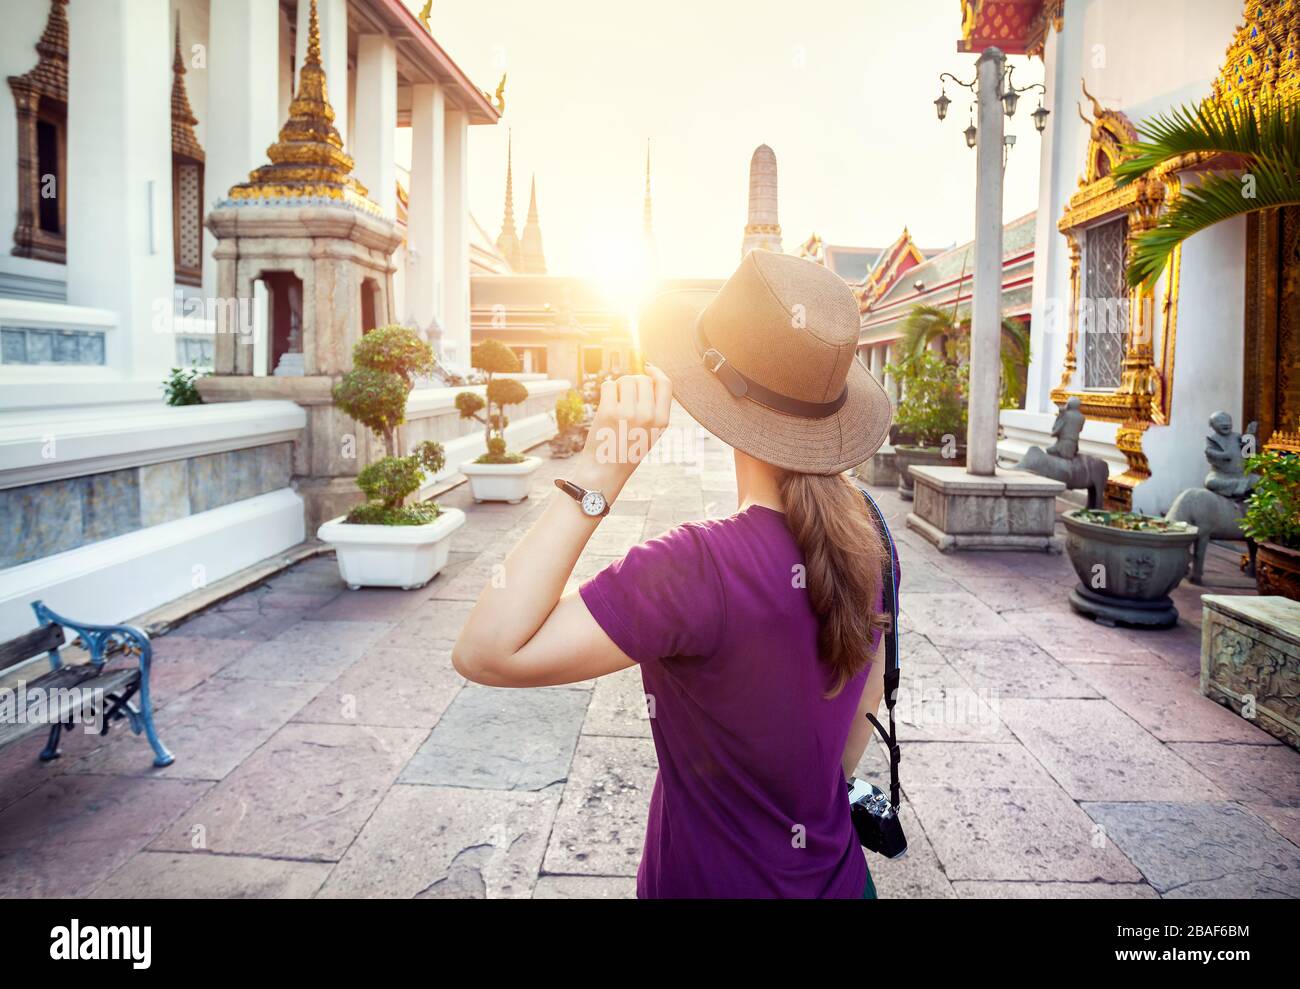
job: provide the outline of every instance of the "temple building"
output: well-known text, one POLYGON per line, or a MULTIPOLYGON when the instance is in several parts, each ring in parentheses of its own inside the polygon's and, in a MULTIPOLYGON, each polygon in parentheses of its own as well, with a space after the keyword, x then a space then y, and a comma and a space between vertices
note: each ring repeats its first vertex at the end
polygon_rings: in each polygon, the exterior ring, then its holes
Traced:
MULTIPOLYGON (((492 250, 475 249, 476 266, 471 276, 472 340, 497 339, 511 347, 519 357, 525 374, 544 375, 577 383, 586 377, 629 372, 638 366, 631 307, 611 298, 592 278, 548 275, 537 208, 535 178, 531 184, 529 213, 521 238, 514 234, 513 199, 513 155, 511 143, 508 153, 503 226, 492 250)), ((649 151, 647 146, 642 238, 642 259, 648 280, 657 282, 649 151)), ((658 283, 661 289, 685 286, 684 282, 658 283)))
MULTIPOLYGON (((499 263, 468 211, 468 127, 497 123, 501 105, 474 84, 402 0, 35 0, 6 6, 0 65, 12 99, 0 99, 0 218, 11 243, 0 254, 0 594, 0 639, 31 628, 31 599, 90 621, 122 621, 300 546, 322 514, 359 495, 352 480, 370 452, 348 452, 329 394, 359 335, 384 322, 405 322, 426 336, 449 368, 469 366, 471 270, 495 270, 499 263), (216 373, 197 382, 206 403, 172 409, 163 403, 163 384, 171 368, 210 368, 216 373)), ((429 381, 408 403, 408 437, 443 439, 450 469, 481 452, 481 431, 458 420, 452 390, 429 381)), ((512 417, 513 443, 537 443, 555 428, 546 412, 566 383, 540 381, 529 404, 512 417)))
POLYGON ((754 248, 783 253, 778 213, 777 161, 773 150, 764 143, 754 150, 751 158, 749 176, 748 216, 744 231, 741 253, 742 257, 754 248))
MULTIPOLYGON (((914 307, 925 306, 949 310, 958 324, 970 320, 974 249, 973 241, 946 250, 917 248, 906 228, 896 242, 880 252, 878 260, 863 280, 852 284, 862 313, 862 329, 858 351, 863 361, 897 401, 897 392, 883 368, 896 359, 895 346, 914 307)), ((1035 214, 1031 213, 1005 225, 1003 233, 1002 316, 1028 324, 1034 265, 1035 214)))
POLYGON ((1107 504, 1152 513, 1164 513, 1181 490, 1203 484, 1205 436, 1211 414, 1227 410, 1237 429, 1258 421, 1257 442, 1265 448, 1300 451, 1300 207, 1287 207, 1241 215, 1198 232, 1179 247, 1153 289, 1129 289, 1123 274, 1134 239, 1205 170, 1240 168, 1210 155, 1178 160, 1148 179, 1119 187, 1110 173, 1145 121, 1194 101, 1230 108, 1271 93, 1294 106, 1300 99, 1300 5, 1293 0, 1198 3, 1194 17, 1181 0, 1098 0, 1086 5, 1053 0, 964 0, 960 48, 974 52, 995 44, 1008 54, 1037 54, 1044 61, 1049 116, 1042 141, 1039 203, 1034 222, 1030 365, 1025 409, 1002 411, 1001 458, 1014 463, 1030 443, 1046 447, 1058 407, 1076 396, 1087 419, 1080 448, 1111 463, 1107 504))

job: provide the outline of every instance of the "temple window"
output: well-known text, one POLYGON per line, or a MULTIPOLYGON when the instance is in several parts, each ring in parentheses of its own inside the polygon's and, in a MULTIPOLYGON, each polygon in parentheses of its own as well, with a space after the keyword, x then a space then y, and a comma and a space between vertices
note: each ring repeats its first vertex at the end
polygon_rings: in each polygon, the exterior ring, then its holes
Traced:
POLYGON ((178 19, 175 34, 171 106, 174 264, 176 281, 180 284, 198 286, 202 280, 203 240, 203 181, 204 154, 193 129, 198 122, 191 109, 184 81, 186 70, 180 47, 180 25, 178 19))
POLYGON ((1168 392, 1163 377, 1163 361, 1155 361, 1153 347, 1172 345, 1172 332, 1154 324, 1157 318, 1172 327, 1176 312, 1177 265, 1159 282, 1164 304, 1157 304, 1153 288, 1132 289, 1127 283, 1126 268, 1132 242, 1139 232, 1153 225, 1166 197, 1166 181, 1152 176, 1121 186, 1114 181, 1114 166, 1123 158, 1125 146, 1137 140, 1136 128, 1122 112, 1102 107, 1084 88, 1083 93, 1092 103, 1092 119, 1083 118, 1091 129, 1078 190, 1071 196, 1057 226, 1069 245, 1070 267, 1066 347, 1059 385, 1050 394, 1058 406, 1075 396, 1088 419, 1115 422, 1161 423, 1167 415, 1168 392))
POLYGON ((1120 385, 1123 356, 1127 345, 1128 291, 1125 279, 1125 261, 1128 226, 1126 217, 1121 216, 1100 223, 1081 232, 1083 268, 1080 305, 1080 322, 1083 338, 1084 388, 1114 389, 1120 385))
POLYGON ((8 77, 16 108, 18 195, 13 255, 62 263, 66 255, 66 192, 64 185, 66 170, 68 27, 65 8, 68 0, 51 0, 49 18, 36 48, 39 58, 35 67, 23 75, 8 77))

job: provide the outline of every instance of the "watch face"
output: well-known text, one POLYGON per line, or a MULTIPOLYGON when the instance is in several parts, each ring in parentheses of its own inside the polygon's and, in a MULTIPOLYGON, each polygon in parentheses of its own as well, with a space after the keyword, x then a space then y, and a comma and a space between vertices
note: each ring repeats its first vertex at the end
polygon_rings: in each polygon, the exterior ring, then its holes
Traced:
POLYGON ((598 491, 587 491, 584 495, 581 501, 581 507, 585 514, 595 517, 604 513, 606 506, 606 501, 602 493, 598 491))

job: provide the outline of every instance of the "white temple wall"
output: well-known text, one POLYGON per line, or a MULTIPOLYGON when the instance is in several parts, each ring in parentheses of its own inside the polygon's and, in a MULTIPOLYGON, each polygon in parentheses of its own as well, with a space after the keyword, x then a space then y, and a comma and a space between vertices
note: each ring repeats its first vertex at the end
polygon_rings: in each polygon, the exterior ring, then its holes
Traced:
MULTIPOLYGON (((1079 117, 1079 104, 1091 116, 1091 108, 1080 89, 1080 79, 1104 107, 1123 111, 1134 123, 1207 96, 1242 13, 1238 0, 1073 0, 1067 5, 1062 32, 1050 31, 1044 50, 1046 105, 1052 112, 1042 139, 1031 323, 1031 358, 1025 411, 1003 411, 1000 420, 1007 437, 998 446, 1003 463, 1016 460, 1028 444, 1050 445, 1050 429, 1057 411, 1049 393, 1060 381, 1070 317, 1070 261, 1067 241, 1056 227, 1084 169, 1090 127, 1079 117)), ((1206 468, 1201 454, 1208 412, 1240 407, 1244 247, 1244 224, 1238 229, 1210 230, 1192 239, 1184 250, 1178 316, 1175 390, 1170 427, 1151 426, 1143 441, 1154 475, 1134 490, 1134 510, 1162 512, 1180 489, 1202 483, 1206 468), (1218 404, 1202 415, 1202 404, 1218 404)), ((1081 437, 1083 451, 1107 458, 1114 474, 1123 471, 1126 460, 1114 446, 1116 424, 1088 421, 1081 437)), ((1155 353, 1160 355, 1160 327, 1154 333, 1155 353)))

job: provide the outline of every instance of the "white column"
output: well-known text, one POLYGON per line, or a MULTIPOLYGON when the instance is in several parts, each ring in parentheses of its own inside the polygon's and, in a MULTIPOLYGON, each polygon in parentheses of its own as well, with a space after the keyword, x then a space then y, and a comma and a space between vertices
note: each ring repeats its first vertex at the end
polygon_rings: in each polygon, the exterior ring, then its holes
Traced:
MULTIPOLYGON (((406 308, 420 330, 429 330, 434 322, 443 329, 444 226, 441 215, 445 201, 445 111, 443 90, 435 84, 419 84, 412 87, 412 162, 407 234, 409 259, 406 308)), ((468 354, 453 356, 443 349, 440 356, 463 363, 468 354)))
POLYGON ((359 37, 356 78, 356 97, 358 109, 352 152, 355 162, 355 176, 368 189, 370 198, 380 206, 386 216, 393 217, 396 212, 396 178, 395 141, 397 122, 397 93, 396 48, 393 40, 384 35, 366 34, 359 37))
POLYGON ((470 248, 468 173, 468 115, 465 111, 448 110, 445 116, 445 170, 443 246, 444 250, 443 306, 444 341, 447 358, 454 363, 468 364, 471 343, 470 320, 470 248))
POLYGON ((991 476, 995 473, 997 440, 1002 256, 1003 155, 1003 106, 998 96, 1006 57, 993 46, 982 53, 978 61, 978 114, 976 214, 973 283, 969 405, 968 409, 967 470, 972 475, 991 476))
MULTIPOLYGON (((280 99, 279 6, 277 0, 223 0, 209 5, 209 41, 208 46, 209 98, 206 109, 204 191, 205 209, 226 196, 231 186, 247 180, 250 171, 267 161, 267 148, 276 141, 281 124, 280 99)), ((216 267, 210 253, 215 243, 210 232, 205 232, 203 284, 205 297, 216 295, 216 267)))
POLYGON ((69 7, 70 49, 79 53, 69 60, 67 176, 67 299, 70 304, 108 309, 118 313, 118 327, 108 333, 106 358, 109 366, 134 379, 162 378, 175 359, 175 339, 171 333, 174 275, 172 224, 170 102, 172 42, 168 0, 73 0, 69 7))
MULTIPOLYGON (((335 126, 343 141, 344 147, 350 154, 349 133, 347 0, 317 0, 322 63, 325 72, 327 96, 335 113, 335 126)), ((295 49, 295 93, 296 89, 296 74, 305 61, 309 27, 310 0, 297 0, 297 15, 295 49)))

